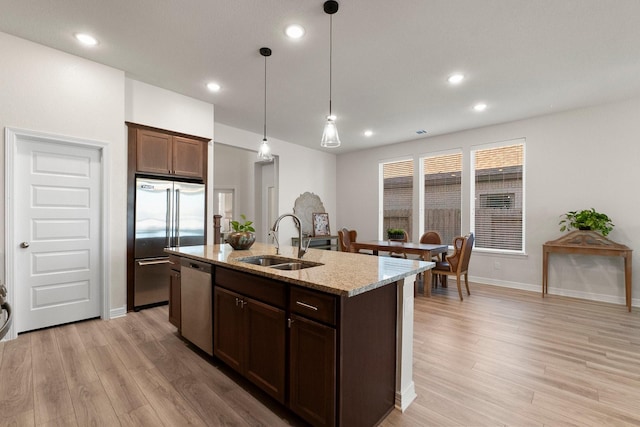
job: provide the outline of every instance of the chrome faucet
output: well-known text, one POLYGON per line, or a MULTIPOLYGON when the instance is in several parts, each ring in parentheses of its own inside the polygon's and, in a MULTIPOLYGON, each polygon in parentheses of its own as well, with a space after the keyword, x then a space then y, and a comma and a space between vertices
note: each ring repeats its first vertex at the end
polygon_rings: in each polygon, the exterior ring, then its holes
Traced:
POLYGON ((302 238, 302 231, 300 219, 295 214, 289 213, 285 213, 278 217, 275 222, 268 234, 273 238, 277 256, 279 253, 279 242, 277 237, 277 233, 280 221, 285 217, 291 216, 295 224, 298 229, 299 236, 298 237, 298 258, 302 258, 307 251, 310 243, 310 239, 307 240, 306 246, 303 245, 302 238))

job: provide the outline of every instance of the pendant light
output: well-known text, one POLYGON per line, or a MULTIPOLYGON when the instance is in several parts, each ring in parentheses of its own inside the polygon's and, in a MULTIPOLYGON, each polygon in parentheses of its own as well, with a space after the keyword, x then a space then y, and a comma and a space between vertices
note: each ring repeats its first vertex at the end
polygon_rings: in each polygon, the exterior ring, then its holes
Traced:
POLYGON ((339 147, 341 143, 338 134, 337 128, 335 123, 336 117, 332 113, 332 106, 331 102, 332 94, 332 17, 338 10, 338 2, 334 0, 329 0, 324 3, 324 10, 326 14, 330 15, 330 66, 329 97, 329 113, 322 137, 321 146, 328 148, 339 147))
POLYGON ((271 48, 263 47, 259 49, 260 54, 264 57, 265 66, 264 64, 264 135, 257 156, 259 161, 272 161, 273 157, 270 146, 269 146, 266 135, 266 127, 267 105, 267 57, 272 54, 271 48))

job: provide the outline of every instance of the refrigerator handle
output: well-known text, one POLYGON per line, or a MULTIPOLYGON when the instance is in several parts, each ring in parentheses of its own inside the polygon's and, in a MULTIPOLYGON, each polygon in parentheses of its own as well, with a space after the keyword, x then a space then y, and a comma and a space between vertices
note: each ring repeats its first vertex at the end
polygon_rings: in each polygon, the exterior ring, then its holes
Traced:
POLYGON ((166 227, 166 247, 170 247, 171 246, 170 237, 170 203, 171 201, 170 190, 168 187, 166 190, 166 196, 167 200, 166 207, 166 223, 165 221, 166 227))
POLYGON ((176 246, 180 246, 180 189, 176 189, 175 192, 175 218, 174 216, 175 225, 174 229, 176 242, 176 246))

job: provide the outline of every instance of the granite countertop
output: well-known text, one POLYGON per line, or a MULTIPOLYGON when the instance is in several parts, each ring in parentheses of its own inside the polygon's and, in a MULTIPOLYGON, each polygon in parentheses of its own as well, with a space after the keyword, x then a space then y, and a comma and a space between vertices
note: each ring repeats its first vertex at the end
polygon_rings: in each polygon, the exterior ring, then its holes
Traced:
MULTIPOLYGON (((435 263, 396 258, 314 249, 309 249, 301 261, 309 261, 324 264, 319 266, 298 270, 280 270, 238 261, 242 258, 266 255, 275 255, 275 246, 256 242, 249 250, 233 250, 229 244, 165 248, 167 253, 226 267, 236 270, 282 281, 346 297, 351 297, 424 271, 434 267, 435 263)), ((281 246, 279 256, 287 258, 297 258, 297 247, 281 246)))

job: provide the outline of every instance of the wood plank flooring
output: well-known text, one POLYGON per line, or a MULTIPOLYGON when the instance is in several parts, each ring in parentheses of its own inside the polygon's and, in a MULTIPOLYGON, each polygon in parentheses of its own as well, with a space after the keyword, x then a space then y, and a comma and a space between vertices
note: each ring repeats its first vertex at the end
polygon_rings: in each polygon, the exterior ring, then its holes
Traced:
MULTIPOLYGON (((435 290, 431 298, 420 296, 415 298, 414 377, 418 397, 404 414, 394 409, 381 426, 640 426, 640 309, 629 314, 623 306, 552 296, 541 299, 540 294, 471 283, 472 295, 460 303, 455 287, 435 290)), ((0 425, 31 426, 189 426, 263 426, 304 425, 303 422, 225 367, 178 338, 176 330, 167 320, 167 306, 138 311, 110 321, 93 320, 22 334, 16 340, 0 343, 0 425)))

